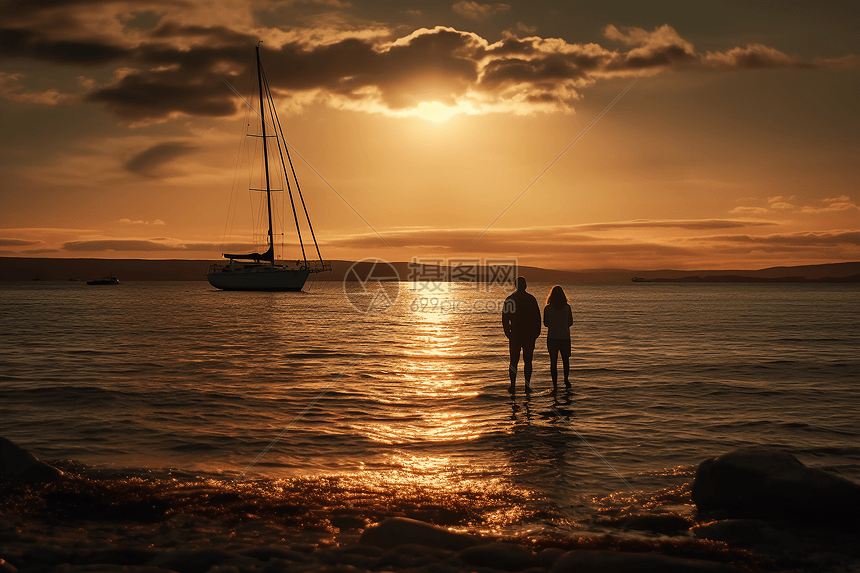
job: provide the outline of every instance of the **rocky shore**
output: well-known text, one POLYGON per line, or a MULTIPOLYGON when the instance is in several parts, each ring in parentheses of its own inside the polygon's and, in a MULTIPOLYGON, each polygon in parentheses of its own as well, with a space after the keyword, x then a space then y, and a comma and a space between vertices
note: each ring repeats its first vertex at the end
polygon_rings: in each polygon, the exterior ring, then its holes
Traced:
POLYGON ((768 449, 739 450, 701 462, 691 491, 697 510, 694 521, 679 515, 650 515, 644 507, 609 519, 614 531, 587 531, 565 536, 540 535, 511 538, 478 535, 468 527, 447 528, 399 516, 370 521, 356 513, 341 512, 316 519, 303 512, 298 519, 287 519, 288 507, 264 516, 255 514, 250 503, 238 497, 238 503, 249 505, 247 511, 221 516, 212 508, 221 502, 206 488, 182 490, 199 511, 161 512, 146 483, 126 484, 121 501, 106 494, 112 487, 109 483, 83 481, 40 461, 7 440, 0 438, 0 573, 83 572, 105 571, 202 573, 301 572, 363 573, 373 571, 449 573, 465 571, 551 573, 586 572, 860 571, 857 512, 860 507, 860 485, 802 464, 790 454, 768 449))

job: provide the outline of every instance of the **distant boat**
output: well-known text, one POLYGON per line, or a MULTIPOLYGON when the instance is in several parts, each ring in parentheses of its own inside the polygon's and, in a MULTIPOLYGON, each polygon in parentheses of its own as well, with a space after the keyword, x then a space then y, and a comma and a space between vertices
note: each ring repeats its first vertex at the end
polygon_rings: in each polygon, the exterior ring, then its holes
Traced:
POLYGON ((634 277, 630 280, 632 280, 632 282, 647 282, 647 279, 640 277, 634 277))
POLYGON ((104 278, 95 280, 87 281, 87 285, 117 285, 121 282, 114 276, 104 278))
POLYGON ((331 264, 322 260, 319 249, 277 114, 272 96, 260 59, 259 44, 256 48, 256 60, 260 107, 258 111, 261 135, 248 135, 262 138, 263 158, 262 166, 266 184, 266 189, 251 189, 266 192, 266 212, 268 220, 267 249, 264 253, 234 254, 222 254, 229 262, 221 265, 215 264, 209 267, 207 277, 211 285, 222 290, 241 291, 301 291, 310 273, 331 271, 331 264), (287 187, 301 250, 301 259, 296 260, 295 265, 282 261, 275 261, 272 216, 272 192, 283 190, 272 189, 270 167, 270 154, 281 161, 273 161, 287 187), (316 251, 319 261, 307 261, 292 189, 293 185, 300 201, 316 251), (273 133, 267 135, 267 128, 273 133), (286 170, 289 162, 290 171, 286 170))

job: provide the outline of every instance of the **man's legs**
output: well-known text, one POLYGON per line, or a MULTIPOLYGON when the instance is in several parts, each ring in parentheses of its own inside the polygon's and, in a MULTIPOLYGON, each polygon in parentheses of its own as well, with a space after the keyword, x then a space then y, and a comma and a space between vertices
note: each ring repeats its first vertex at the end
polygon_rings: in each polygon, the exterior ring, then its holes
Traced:
POLYGON ((518 342, 514 341, 514 339, 509 339, 509 352, 510 356, 509 371, 511 385, 511 389, 514 389, 518 366, 520 353, 520 346, 518 342))
POLYGON ((535 343, 534 339, 529 341, 522 341, 522 349, 524 365, 524 369, 525 385, 526 391, 530 391, 530 380, 532 372, 532 366, 535 343))

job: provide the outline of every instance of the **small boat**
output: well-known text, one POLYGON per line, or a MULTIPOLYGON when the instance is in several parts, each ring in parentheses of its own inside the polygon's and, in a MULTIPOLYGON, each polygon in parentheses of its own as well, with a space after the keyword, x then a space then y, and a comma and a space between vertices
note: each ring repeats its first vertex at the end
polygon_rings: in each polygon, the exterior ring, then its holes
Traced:
POLYGON ((640 277, 634 277, 630 280, 632 280, 632 282, 647 282, 647 279, 640 277))
POLYGON ((266 250, 261 253, 257 252, 245 254, 222 254, 224 258, 229 259, 229 263, 210 265, 207 274, 208 282, 218 289, 234 291, 300 291, 310 274, 331 270, 331 263, 322 260, 309 216, 278 117, 272 96, 260 59, 260 46, 256 45, 256 64, 260 106, 257 112, 260 122, 260 135, 247 135, 262 138, 262 166, 266 189, 250 189, 254 191, 264 191, 268 226, 266 250), (272 193, 283 190, 271 188, 276 175, 284 183, 288 192, 302 257, 296 260, 294 266, 291 261, 276 260, 273 235, 272 193), (299 200, 318 256, 318 261, 308 261, 303 240, 294 198, 293 187, 299 200))
POLYGON ((115 276, 111 276, 100 279, 88 281, 87 282, 88 285, 117 285, 121 283, 115 276))

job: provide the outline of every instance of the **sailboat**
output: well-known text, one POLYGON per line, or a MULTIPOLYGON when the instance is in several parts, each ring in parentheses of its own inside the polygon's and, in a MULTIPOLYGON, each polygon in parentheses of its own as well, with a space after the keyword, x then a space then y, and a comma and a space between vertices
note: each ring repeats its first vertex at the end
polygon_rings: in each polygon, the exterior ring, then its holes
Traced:
POLYGON ((263 166, 265 189, 251 189, 265 192, 266 213, 268 222, 267 251, 260 253, 236 254, 222 254, 229 262, 225 264, 215 264, 209 267, 207 277, 210 284, 218 289, 234 291, 300 291, 310 274, 332 270, 330 262, 323 261, 278 117, 271 92, 260 59, 260 49, 259 44, 256 48, 256 59, 260 107, 259 112, 261 135, 248 135, 262 138, 263 166), (272 193, 281 190, 272 188, 273 180, 270 163, 275 163, 274 169, 279 169, 288 192, 302 257, 293 264, 275 258, 272 209, 272 193), (306 254, 293 192, 293 186, 299 199, 315 247, 318 260, 309 261, 306 254), (270 161, 270 155, 275 155, 274 160, 270 161))

